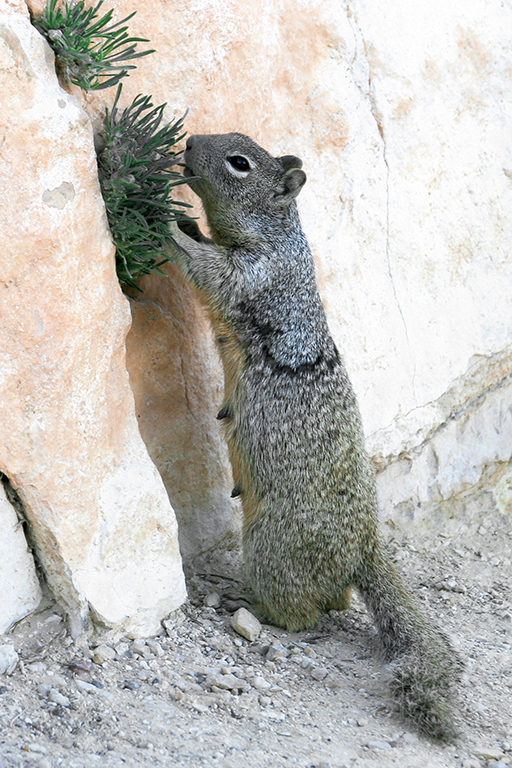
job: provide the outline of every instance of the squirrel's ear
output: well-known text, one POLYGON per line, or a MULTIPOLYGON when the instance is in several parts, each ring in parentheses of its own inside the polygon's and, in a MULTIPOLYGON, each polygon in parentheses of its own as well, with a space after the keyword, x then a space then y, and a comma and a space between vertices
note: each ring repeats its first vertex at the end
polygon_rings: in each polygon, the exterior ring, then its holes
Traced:
POLYGON ((290 203, 293 198, 297 197, 305 183, 307 178, 305 172, 297 167, 292 167, 283 174, 280 179, 274 190, 274 201, 280 205, 286 205, 290 203))
POLYGON ((302 168, 303 163, 299 157, 291 155, 286 155, 278 158, 286 171, 292 168, 302 168))

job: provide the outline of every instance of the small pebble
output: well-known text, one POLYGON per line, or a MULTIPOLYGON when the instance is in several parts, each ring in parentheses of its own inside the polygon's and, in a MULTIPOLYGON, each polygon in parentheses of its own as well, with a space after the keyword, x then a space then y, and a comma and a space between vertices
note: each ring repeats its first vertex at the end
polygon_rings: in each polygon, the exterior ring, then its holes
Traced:
POLYGON ((377 750, 388 750, 392 749, 391 745, 387 742, 376 740, 371 740, 373 741, 368 741, 366 744, 369 748, 377 750))
POLYGON ((328 674, 328 670, 326 668, 322 667, 315 667, 311 672, 311 676, 312 678, 318 681, 322 681, 328 674))
POLYGON ((332 672, 330 672, 326 678, 325 681, 330 689, 334 691, 338 691, 344 689, 346 686, 346 681, 343 677, 332 672))
POLYGON ((69 707, 70 703, 69 698, 60 693, 57 689, 51 688, 48 694, 48 700, 54 703, 65 707, 69 707))
POLYGON ((221 599, 219 594, 215 592, 209 593, 211 594, 206 595, 204 599, 204 603, 205 607, 214 608, 219 607, 221 603, 221 599))
POLYGON ((135 690, 136 690, 140 687, 140 683, 136 681, 130 680, 124 680, 120 687, 124 689, 135 690))
POLYGON ((239 608, 231 618, 230 623, 234 630, 243 637, 251 642, 257 639, 261 632, 262 626, 258 619, 245 608, 239 608))
POLYGON ((93 694, 97 693, 97 687, 92 684, 82 680, 78 679, 75 681, 77 686, 80 691, 85 692, 93 694))
POLYGON ((106 661, 115 659, 116 653, 114 649, 109 646, 105 645, 99 645, 94 650, 94 655, 91 659, 97 664, 102 664, 106 661))
POLYGON ((290 654, 290 652, 286 647, 281 644, 275 644, 269 648, 269 649, 266 657, 267 661, 278 661, 287 659, 290 654))
POLYGON ((34 663, 27 665, 26 664, 26 669, 31 672, 34 673, 41 673, 46 672, 47 668, 45 664, 41 662, 34 662, 34 663))
POLYGON ((225 675, 221 674, 219 675, 208 676, 206 681, 208 685, 212 687, 214 686, 219 689, 234 690, 243 690, 247 685, 246 681, 229 674, 225 675))
POLYGON ((68 668, 76 675, 82 675, 90 673, 94 670, 94 665, 91 660, 85 659, 77 659, 72 661, 68 664, 68 668))
POLYGON ((27 752, 28 751, 37 753, 45 755, 48 751, 47 747, 43 745, 41 745, 37 743, 31 743, 33 744, 29 744, 26 748, 27 752))
POLYGON ((489 747, 483 746, 472 749, 474 755, 478 757, 489 761, 493 760, 495 761, 499 761, 505 756, 501 750, 501 749, 490 746, 489 747))
POLYGON ((164 656, 164 651, 161 645, 157 641, 153 640, 146 640, 146 644, 149 649, 155 656, 160 657, 164 656))
POLYGON ((256 676, 250 681, 252 686, 257 690, 263 692, 268 690, 271 688, 271 684, 263 678, 259 676, 256 676))
POLYGON ((147 651, 146 641, 141 639, 132 641, 131 648, 132 652, 142 655, 147 651))
POLYGON ((14 646, 10 644, 0 645, 0 675, 9 675, 13 673, 17 665, 19 658, 14 646))
POLYGON ((37 763, 37 768, 52 768, 52 764, 51 760, 47 757, 42 757, 37 763))
POLYGON ((482 765, 480 760, 476 758, 466 758, 463 762, 463 768, 481 768, 481 764, 482 765))

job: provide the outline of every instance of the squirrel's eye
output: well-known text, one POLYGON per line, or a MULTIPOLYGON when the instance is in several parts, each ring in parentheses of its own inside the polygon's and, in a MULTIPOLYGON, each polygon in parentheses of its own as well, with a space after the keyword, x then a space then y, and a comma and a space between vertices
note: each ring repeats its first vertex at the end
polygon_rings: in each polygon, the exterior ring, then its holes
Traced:
POLYGON ((234 155, 227 158, 228 163, 236 170, 243 172, 250 171, 250 165, 246 158, 242 156, 238 155, 234 155))

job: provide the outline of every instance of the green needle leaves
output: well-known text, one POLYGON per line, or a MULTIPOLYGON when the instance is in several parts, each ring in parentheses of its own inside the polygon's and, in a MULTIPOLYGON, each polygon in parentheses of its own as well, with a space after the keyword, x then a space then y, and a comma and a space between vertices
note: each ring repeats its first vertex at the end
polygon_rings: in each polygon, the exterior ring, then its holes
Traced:
POLYGON ((149 96, 137 96, 129 107, 120 112, 117 105, 122 90, 119 85, 112 111, 107 110, 103 135, 104 145, 98 155, 99 178, 113 238, 116 245, 116 265, 120 282, 140 290, 134 281, 141 276, 155 271, 164 274, 160 268, 168 259, 164 247, 170 236, 168 222, 189 218, 182 209, 188 204, 170 198, 173 187, 186 183, 186 179, 174 169, 181 156, 172 148, 186 136, 182 131, 184 118, 162 126, 164 104, 154 107, 149 96))
POLYGON ((136 52, 137 43, 149 41, 143 38, 129 37, 126 25, 122 26, 134 16, 134 12, 119 22, 111 24, 113 9, 99 18, 99 12, 104 0, 102 0, 93 8, 86 8, 83 0, 75 4, 70 3, 57 7, 58 0, 49 0, 41 17, 34 20, 34 25, 48 40, 55 53, 57 68, 62 78, 87 90, 95 90, 107 88, 115 85, 136 65, 125 63, 155 52, 151 50, 136 52))

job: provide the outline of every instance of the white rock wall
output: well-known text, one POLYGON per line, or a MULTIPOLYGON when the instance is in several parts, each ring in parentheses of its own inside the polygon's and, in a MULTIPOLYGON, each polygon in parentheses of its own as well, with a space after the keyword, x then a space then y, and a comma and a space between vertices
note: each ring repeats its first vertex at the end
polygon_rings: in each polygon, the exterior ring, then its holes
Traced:
POLYGON ((32 555, 28 548, 23 529, 14 509, 7 499, 2 483, 0 481, 0 529, 2 533, 0 537, 0 635, 7 631, 13 623, 24 617, 38 606, 42 596, 32 555))
MULTIPOLYGON (((344 355, 359 398, 369 447, 378 468, 383 514, 390 516, 411 489, 398 464, 390 475, 386 469, 405 456, 416 466, 416 489, 410 499, 415 504, 435 485, 444 499, 470 487, 494 460, 508 461, 504 428, 497 423, 485 433, 483 446, 469 459, 470 442, 459 443, 460 431, 453 428, 444 449, 448 464, 462 467, 441 477, 419 457, 445 422, 475 419, 488 393, 502 390, 502 410, 512 407, 507 381, 512 367, 511 283, 512 201, 512 85, 509 54, 512 46, 511 8, 488 0, 420 1, 350 0, 270 0, 246 4, 236 0, 199 0, 194 4, 151 4, 115 2, 119 14, 138 9, 132 29, 149 37, 156 50, 125 83, 126 99, 141 91, 153 93, 156 104, 167 100, 170 117, 191 107, 186 126, 190 133, 242 131, 276 154, 295 153, 303 158, 309 181, 298 200, 303 223, 315 254, 321 291, 335 338, 344 355)), ((154 382, 164 383, 151 365, 152 383, 137 378, 136 396, 143 434, 164 477, 179 517, 185 550, 193 554, 206 546, 198 531, 207 529, 218 542, 231 533, 232 502, 228 500, 227 460, 217 436, 211 399, 188 397, 210 380, 212 397, 219 402, 221 385, 214 353, 197 312, 186 306, 188 300, 171 270, 171 287, 147 281, 151 301, 172 313, 180 329, 170 331, 170 350, 180 347, 179 363, 170 354, 168 375, 177 381, 186 370, 182 394, 189 410, 187 422, 194 448, 181 438, 182 410, 152 426, 154 382), (169 473, 169 455, 189 457, 188 474, 169 473), (210 471, 195 471, 198 444, 210 471), (203 352, 200 365, 186 350, 192 344, 203 352)))

